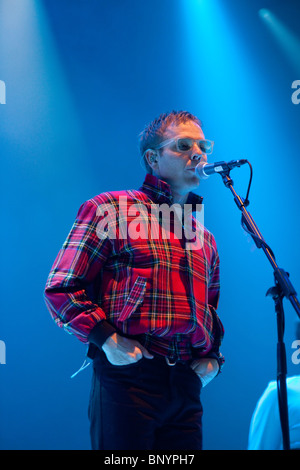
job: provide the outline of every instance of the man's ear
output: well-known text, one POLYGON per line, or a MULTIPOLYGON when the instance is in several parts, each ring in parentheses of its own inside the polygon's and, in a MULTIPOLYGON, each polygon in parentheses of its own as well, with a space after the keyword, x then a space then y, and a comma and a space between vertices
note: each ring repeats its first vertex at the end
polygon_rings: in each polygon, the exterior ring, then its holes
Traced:
POLYGON ((145 151, 145 157, 147 162, 151 168, 154 168, 156 166, 157 160, 158 154, 157 156, 157 151, 156 151, 152 149, 149 149, 145 151))

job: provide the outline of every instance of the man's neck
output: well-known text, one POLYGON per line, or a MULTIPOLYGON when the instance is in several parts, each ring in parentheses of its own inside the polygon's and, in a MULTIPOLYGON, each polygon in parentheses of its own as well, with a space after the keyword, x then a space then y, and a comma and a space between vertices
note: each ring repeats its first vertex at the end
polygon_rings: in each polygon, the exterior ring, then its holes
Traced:
MULTIPOLYGON (((185 192, 183 193, 177 190, 176 186, 175 184, 175 188, 169 181, 164 179, 163 181, 164 181, 169 185, 173 199, 173 203, 175 203, 180 204, 183 208, 183 206, 186 202, 188 198, 189 192, 185 192)), ((153 172, 152 174, 159 179, 161 179, 161 177, 153 172)))
POLYGON ((179 193, 171 188, 171 190, 173 198, 173 203, 175 203, 180 204, 183 208, 183 206, 187 201, 189 192, 183 195, 179 193))

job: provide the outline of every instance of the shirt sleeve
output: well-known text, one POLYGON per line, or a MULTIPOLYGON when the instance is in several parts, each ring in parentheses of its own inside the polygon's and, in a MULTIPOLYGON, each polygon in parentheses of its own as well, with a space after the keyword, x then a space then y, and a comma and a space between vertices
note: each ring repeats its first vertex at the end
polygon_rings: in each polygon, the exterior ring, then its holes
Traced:
POLYGON ((248 444, 248 450, 278 450, 282 449, 282 443, 280 421, 277 399, 277 386, 275 381, 271 381, 259 400, 257 404, 251 420, 248 444))
POLYGON ((65 329, 68 333, 73 334, 80 340, 85 343, 89 342, 88 336, 95 326, 102 341, 116 330, 105 321, 106 316, 93 297, 91 287, 101 280, 101 271, 112 251, 112 242, 109 237, 99 237, 97 227, 101 219, 97 214, 97 204, 93 199, 84 203, 80 208, 72 228, 62 248, 58 253, 47 280, 45 290, 45 302, 52 317, 57 325, 65 329), (101 336, 99 325, 103 326, 101 336))

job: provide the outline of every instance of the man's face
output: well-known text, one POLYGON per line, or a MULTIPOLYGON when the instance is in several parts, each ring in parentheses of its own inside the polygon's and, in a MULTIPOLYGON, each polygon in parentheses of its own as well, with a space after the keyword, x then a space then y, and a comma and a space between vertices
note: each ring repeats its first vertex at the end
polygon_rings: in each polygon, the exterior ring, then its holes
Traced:
MULTIPOLYGON (((172 142, 159 150, 156 167, 153 171, 154 175, 171 185, 172 190, 179 194, 184 195, 199 186, 200 180, 195 172, 195 168, 200 161, 207 161, 207 157, 201 150, 195 141, 192 148, 186 152, 179 152, 176 148, 176 142, 172 142)), ((198 140, 205 138, 201 128, 193 121, 188 121, 185 123, 181 123, 177 125, 173 124, 167 128, 164 134, 164 140, 168 140, 174 138, 178 138, 187 137, 198 140)))

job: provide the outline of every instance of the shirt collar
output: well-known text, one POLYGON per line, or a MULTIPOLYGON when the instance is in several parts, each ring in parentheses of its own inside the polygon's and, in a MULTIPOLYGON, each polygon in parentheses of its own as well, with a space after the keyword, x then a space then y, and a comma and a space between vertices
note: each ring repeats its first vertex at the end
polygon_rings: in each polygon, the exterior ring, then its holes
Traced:
MULTIPOLYGON (((143 192, 149 197, 156 203, 167 203, 171 205, 173 204, 173 197, 171 191, 170 185, 162 180, 153 175, 147 173, 143 184, 139 190, 143 192)), ((192 211, 196 210, 196 204, 202 204, 203 198, 192 192, 189 192, 188 197, 186 204, 192 204, 192 211)))

